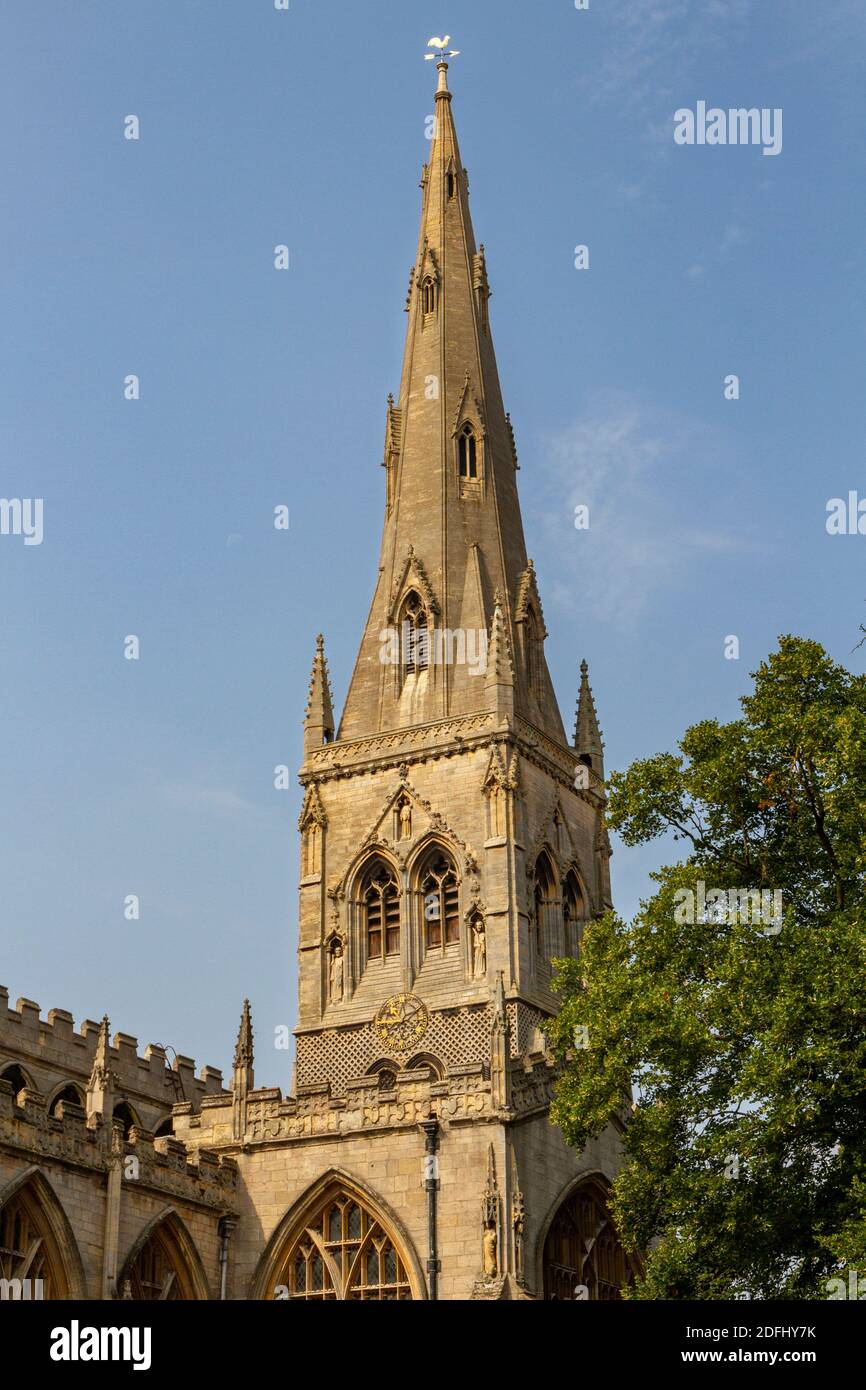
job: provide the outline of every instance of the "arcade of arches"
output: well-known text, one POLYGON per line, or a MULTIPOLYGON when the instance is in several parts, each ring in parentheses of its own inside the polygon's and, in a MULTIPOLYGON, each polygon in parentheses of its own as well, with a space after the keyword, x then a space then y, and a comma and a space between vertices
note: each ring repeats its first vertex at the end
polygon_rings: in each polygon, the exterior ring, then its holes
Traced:
MULTIPOLYGON (((406 1258, 382 1221, 358 1195, 335 1183, 320 1197, 273 1257, 264 1297, 308 1301, 409 1301, 414 1297, 406 1258)), ((618 1300, 621 1288, 633 1282, 636 1270, 617 1239, 602 1183, 594 1179, 583 1183, 562 1202, 546 1234, 542 1263, 544 1300, 618 1300)), ((0 1279, 42 1280, 46 1299, 66 1299, 72 1294, 60 1251, 37 1189, 28 1183, 0 1207, 0 1279)), ((130 1255, 119 1279, 120 1297, 139 1301, 192 1300, 207 1296, 196 1280, 171 1215, 154 1226, 130 1255)))
MULTIPOLYGON (((56 1203, 50 1191, 40 1190, 39 1175, 13 1192, 0 1208, 0 1280, 42 1282, 40 1298, 55 1301, 82 1295, 68 1267, 76 1260, 64 1255, 57 1233, 59 1224, 50 1216, 50 1207, 56 1203)), ((143 1235, 128 1257, 118 1282, 121 1298, 137 1300, 195 1300, 208 1297, 205 1281, 193 1267, 195 1259, 185 1247, 183 1230, 173 1213, 168 1213, 143 1235)))

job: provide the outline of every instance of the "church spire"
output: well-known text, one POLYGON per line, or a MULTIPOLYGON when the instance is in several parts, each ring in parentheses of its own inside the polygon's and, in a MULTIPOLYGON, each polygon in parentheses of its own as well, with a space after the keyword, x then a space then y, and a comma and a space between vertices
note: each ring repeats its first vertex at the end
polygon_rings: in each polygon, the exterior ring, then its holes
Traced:
POLYGON ((468 182, 455 127, 446 61, 439 61, 432 143, 422 174, 422 209, 416 257, 409 288, 407 329, 399 393, 388 405, 385 452, 386 500, 378 582, 337 736, 348 739, 477 712, 488 708, 487 682, 477 654, 492 629, 495 591, 500 593, 502 641, 514 655, 514 717, 520 715, 564 746, 568 745, 543 653, 544 629, 535 585, 526 603, 529 568, 516 485, 516 449, 502 398, 488 312, 491 295, 485 251, 477 246, 470 213, 468 182), (429 660, 416 640, 419 633, 430 635, 429 660))
POLYGON ((584 659, 581 664, 581 682, 576 714, 574 745, 580 761, 586 763, 600 779, 604 781, 603 751, 604 745, 598 723, 593 693, 589 683, 587 663, 584 659))
POLYGON ((304 748, 306 753, 333 739, 334 731, 334 721, 329 676, 324 651, 324 639, 320 633, 316 640, 316 651, 313 663, 307 704, 304 721, 304 748))

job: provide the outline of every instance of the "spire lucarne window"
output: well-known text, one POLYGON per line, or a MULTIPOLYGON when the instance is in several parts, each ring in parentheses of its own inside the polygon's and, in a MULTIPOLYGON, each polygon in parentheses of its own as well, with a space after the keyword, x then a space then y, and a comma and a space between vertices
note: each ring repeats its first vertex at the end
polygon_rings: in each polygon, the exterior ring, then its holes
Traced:
POLYGON ((404 678, 412 674, 416 675, 429 666, 429 632, 427 612, 418 593, 412 590, 406 597, 401 610, 400 637, 402 649, 402 666, 404 678))
POLYGON ((459 474, 462 479, 477 479, 478 474, 477 467, 477 447, 475 434, 471 425, 467 423, 463 427, 459 435, 458 441, 459 474))

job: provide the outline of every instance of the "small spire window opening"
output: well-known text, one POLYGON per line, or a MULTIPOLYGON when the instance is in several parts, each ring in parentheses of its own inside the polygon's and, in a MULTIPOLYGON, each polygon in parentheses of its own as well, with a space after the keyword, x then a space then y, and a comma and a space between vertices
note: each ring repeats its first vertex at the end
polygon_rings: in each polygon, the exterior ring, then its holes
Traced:
POLYGON ((477 464, 477 444, 475 435, 471 425, 467 423, 462 429, 458 437, 458 449, 459 475, 461 479, 477 479, 478 475, 477 464))
POLYGON ((439 855, 429 866, 421 881, 426 943, 427 949, 438 948, 457 943, 459 939, 459 909, 457 876, 453 863, 443 855, 439 855))
POLYGON ((405 600, 402 611, 401 629, 402 665, 404 679, 410 675, 416 675, 429 666, 430 650, 430 637, 427 614, 419 595, 412 591, 405 600))
POLYGON ((362 897, 365 919, 368 960, 385 958, 400 953, 400 921, 399 890, 394 875, 386 864, 378 861, 368 873, 362 897))
POLYGON ((449 170, 447 177, 447 195, 449 200, 454 197, 456 186, 456 181, 453 171, 449 170))
POLYGON ((436 310, 436 285, 434 280, 429 276, 424 279, 421 287, 422 311, 425 316, 434 314, 436 310))

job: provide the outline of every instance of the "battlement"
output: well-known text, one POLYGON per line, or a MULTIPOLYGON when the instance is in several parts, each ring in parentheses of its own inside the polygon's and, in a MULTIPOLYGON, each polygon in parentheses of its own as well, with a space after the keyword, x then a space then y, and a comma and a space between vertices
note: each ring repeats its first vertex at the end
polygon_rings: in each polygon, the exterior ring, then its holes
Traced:
POLYGON ((237 1183, 237 1166, 231 1158, 204 1151, 188 1150, 186 1145, 172 1136, 157 1137, 141 1127, 133 1126, 128 1139, 119 1147, 118 1129, 110 1136, 100 1116, 87 1117, 83 1107, 61 1100, 54 1114, 49 1114, 46 1097, 25 1087, 16 1097, 12 1084, 0 1079, 0 1143, 9 1150, 16 1151, 39 1163, 54 1160, 92 1170, 106 1171, 111 1162, 122 1161, 124 1182, 224 1211, 235 1206, 237 1183))
MULTIPOLYGON (((83 1020, 77 1032, 73 1017, 67 1010, 51 1009, 43 1020, 39 1004, 23 997, 10 1009, 8 990, 0 985, 0 1067, 17 1062, 33 1090, 48 1095, 64 1082, 74 1082, 85 1090, 94 1064, 100 1024, 90 1019, 83 1020)), ((151 1043, 140 1053, 137 1038, 119 1031, 112 1036, 109 1060, 117 1081, 118 1097, 157 1104, 165 1115, 176 1101, 188 1101, 197 1109, 205 1097, 223 1093, 222 1070, 205 1065, 196 1077, 194 1059, 175 1053, 170 1063, 164 1046, 151 1043)))

